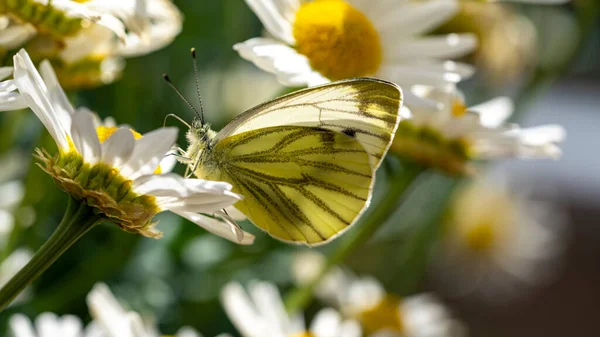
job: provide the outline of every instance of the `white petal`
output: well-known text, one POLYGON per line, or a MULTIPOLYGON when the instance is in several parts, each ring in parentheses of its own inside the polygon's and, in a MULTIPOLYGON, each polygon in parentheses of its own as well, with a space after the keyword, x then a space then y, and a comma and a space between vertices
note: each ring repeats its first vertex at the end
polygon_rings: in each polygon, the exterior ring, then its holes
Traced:
MULTIPOLYGON (((373 23, 381 34, 383 44, 387 46, 388 38, 393 38, 397 39, 429 32, 449 19, 458 11, 459 7, 457 1, 449 0, 432 0, 434 1, 416 2, 409 2, 405 4, 397 4, 393 7, 388 9, 382 17, 373 18, 373 23)), ((379 5, 371 4, 375 7, 379 5)))
POLYGON ((94 164, 100 161, 102 154, 101 145, 99 141, 98 136, 94 127, 94 119, 93 115, 87 112, 79 112, 73 116, 73 122, 71 128, 71 132, 73 143, 77 149, 78 153, 82 155, 84 161, 90 164, 94 164))
POLYGON ((228 283, 223 289, 221 293, 221 300, 223 307, 231 321, 243 337, 263 337, 268 336, 267 333, 269 330, 268 322, 265 322, 258 314, 252 302, 240 284, 236 283, 228 283))
POLYGON ((53 107, 62 117, 62 118, 66 119, 66 115, 71 115, 75 112, 59 82, 57 76, 48 60, 44 60, 40 63, 39 67, 41 75, 47 87, 49 92, 50 98, 54 104, 53 107))
POLYGON ((341 315, 336 311, 330 308, 325 308, 318 312, 311 324, 310 330, 315 336, 324 337, 336 337, 338 333, 342 319, 341 315))
POLYGON ((53 109, 55 102, 51 101, 48 89, 42 79, 26 51, 22 48, 14 57, 14 80, 21 94, 29 106, 44 125, 62 151, 69 151, 69 146, 67 138, 70 132, 71 117, 53 109))
POLYGON ((385 59, 390 60, 411 59, 409 58, 420 59, 425 57, 440 58, 454 58, 463 56, 474 50, 477 45, 477 39, 474 34, 465 33, 463 34, 450 34, 438 36, 433 36, 423 37, 411 40, 401 41, 393 45, 388 46, 384 49, 385 59))
POLYGON ((248 285, 248 292, 261 317, 272 327, 272 331, 279 331, 286 332, 290 335, 297 331, 289 331, 290 319, 285 309, 283 301, 277 288, 274 284, 266 282, 253 282, 248 285))
POLYGON ((125 128, 121 128, 115 132, 101 145, 102 149, 102 156, 101 161, 111 167, 120 168, 129 160, 133 152, 135 140, 131 130, 125 128))
POLYGON ((176 141, 178 129, 173 127, 168 127, 155 130, 146 134, 142 138, 135 140, 135 147, 130 158, 121 171, 121 174, 133 180, 142 175, 150 174, 154 172, 162 159, 176 141))
POLYGON ((160 170, 162 173, 167 173, 172 171, 176 165, 177 163, 177 157, 173 155, 178 153, 177 152, 176 150, 171 149, 160 162, 159 164, 160 170))
POLYGON ((294 40, 292 30, 292 23, 285 18, 283 14, 279 11, 279 7, 274 3, 281 0, 246 0, 246 2, 250 8, 254 11, 270 34, 279 39, 289 44, 294 44, 294 40))
POLYGON ((234 45, 234 49, 239 52, 241 57, 252 62, 258 67, 270 73, 276 74, 281 83, 285 85, 289 85, 285 80, 293 77, 307 75, 314 73, 307 58, 299 53, 294 49, 277 41, 266 38, 254 38, 234 45))
POLYGON ((252 244, 254 240, 254 236, 251 234, 243 231, 239 228, 218 220, 197 213, 180 211, 176 211, 175 213, 191 221, 210 232, 236 243, 244 245, 248 245, 252 244), (241 237, 241 242, 237 239, 241 237))
POLYGON ((482 125, 489 128, 496 128, 503 124, 512 114, 514 110, 514 103, 509 97, 498 97, 493 99, 469 108, 469 110, 477 112, 480 116, 480 120, 482 125))
POLYGON ((11 316, 8 323, 9 325, 9 332, 11 332, 14 337, 37 337, 32 324, 30 320, 25 315, 21 314, 16 314, 11 316))
POLYGON ((29 106, 23 96, 16 92, 0 92, 0 111, 13 111, 27 108, 29 106))

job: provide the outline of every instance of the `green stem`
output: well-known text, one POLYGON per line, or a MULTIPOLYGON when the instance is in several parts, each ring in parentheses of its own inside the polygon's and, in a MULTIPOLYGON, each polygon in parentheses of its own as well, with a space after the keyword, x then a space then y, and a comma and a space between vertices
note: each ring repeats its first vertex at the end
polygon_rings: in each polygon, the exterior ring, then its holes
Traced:
POLYGON ((88 231, 97 224, 103 220, 102 216, 94 213, 94 209, 70 197, 65 215, 56 230, 52 235, 36 253, 26 266, 21 269, 0 291, 0 311, 7 307, 16 296, 22 292, 25 288, 51 265, 71 246, 88 231))
POLYGON ((304 308, 311 300, 314 289, 320 282, 331 268, 336 265, 343 262, 346 257, 369 240, 394 212, 397 208, 399 200, 422 172, 424 168, 415 164, 403 162, 403 169, 396 171, 390 180, 385 197, 373 207, 363 217, 355 229, 343 236, 340 240, 342 240, 334 252, 328 259, 326 264, 317 277, 309 283, 301 287, 295 289, 286 297, 285 304, 289 312, 296 312, 304 308))

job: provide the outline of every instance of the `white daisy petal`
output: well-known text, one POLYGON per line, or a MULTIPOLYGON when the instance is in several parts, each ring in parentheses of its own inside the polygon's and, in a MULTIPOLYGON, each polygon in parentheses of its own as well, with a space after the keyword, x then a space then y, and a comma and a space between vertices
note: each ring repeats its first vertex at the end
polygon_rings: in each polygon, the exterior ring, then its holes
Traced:
POLYGON ((281 0, 246 0, 246 2, 250 8, 254 11, 270 34, 279 39, 289 44, 293 44, 294 40, 292 30, 292 25, 279 10, 281 8, 275 3, 281 0))
POLYGON ((396 39, 429 32, 451 18, 458 11, 459 7, 457 1, 447 0, 435 0, 423 2, 410 2, 404 5, 397 4, 392 7, 387 9, 386 14, 373 22, 380 32, 385 32, 388 34, 395 34, 396 39))
POLYGON ((0 92, 0 111, 11 111, 23 109, 27 108, 29 106, 23 96, 15 92, 0 92))
POLYGON ((135 144, 134 137, 130 129, 125 128, 121 128, 116 131, 107 139, 101 144, 102 152, 102 156, 101 161, 111 167, 120 168, 127 162, 128 162, 133 152, 135 144))
POLYGON ((247 337, 262 337, 267 336, 266 332, 268 328, 257 312, 252 302, 240 284, 236 283, 230 283, 225 286, 221 292, 221 300, 223 307, 232 323, 233 323, 242 336, 247 337))
POLYGON ((477 105, 468 108, 472 111, 479 113, 481 125, 485 127, 492 128, 498 127, 503 124, 512 114, 514 110, 514 103, 509 97, 498 97, 477 105))
POLYGON ((11 316, 8 323, 9 325, 9 330, 14 337, 37 337, 33 326, 30 320, 25 315, 21 314, 16 314, 11 316))
POLYGON ((93 115, 87 112, 79 112, 73 116, 73 122, 71 128, 71 134, 73 142, 79 154, 83 157, 84 161, 90 164, 94 164, 101 160, 102 150, 94 125, 93 115))
POLYGON ((142 138, 135 140, 135 147, 130 158, 121 170, 121 174, 133 180, 142 175, 150 174, 154 172, 162 159, 176 141, 178 130, 179 129, 172 127, 155 130, 146 134, 142 138))
POLYGON ((310 326, 310 330, 314 335, 322 337, 334 337, 338 335, 338 333, 342 319, 341 315, 336 311, 330 308, 325 308, 318 312, 310 326))
POLYGON ((463 56, 474 50, 477 45, 477 39, 474 34, 465 33, 461 34, 452 34, 437 36, 422 37, 418 39, 409 40, 399 43, 394 46, 390 46, 384 50, 386 59, 393 60, 427 57, 436 58, 453 58, 463 56))
POLYGON ((70 116, 66 116, 60 110, 55 112, 54 103, 50 101, 48 93, 48 88, 35 68, 29 56, 22 48, 14 57, 14 81, 24 99, 49 132, 61 150, 69 150, 68 138, 70 130, 70 116))
POLYGON ((68 99, 64 91, 60 85, 57 76, 48 60, 43 60, 39 66, 39 70, 42 78, 47 86, 50 97, 53 103, 53 106, 57 114, 62 115, 61 120, 67 120, 66 115, 71 115, 74 113, 74 109, 68 99))
POLYGON ((214 234, 220 236, 233 242, 244 245, 249 245, 253 243, 255 237, 251 234, 243 231, 240 228, 200 214, 192 212, 180 211, 172 211, 214 234), (243 238, 240 241, 239 238, 243 238))

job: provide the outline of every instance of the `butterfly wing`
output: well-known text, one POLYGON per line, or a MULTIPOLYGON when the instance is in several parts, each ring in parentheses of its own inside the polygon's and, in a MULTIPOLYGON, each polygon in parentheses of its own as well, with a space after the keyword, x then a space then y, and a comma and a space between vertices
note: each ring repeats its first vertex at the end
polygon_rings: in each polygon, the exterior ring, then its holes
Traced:
POLYGON ((217 134, 215 142, 222 141, 228 137, 249 131, 272 126, 293 125, 317 127, 344 133, 358 140, 369 154, 372 167, 376 169, 380 164, 392 141, 400 119, 399 114, 402 103, 402 93, 400 88, 392 83, 376 79, 363 78, 336 82, 297 91, 274 100, 257 106, 239 115, 217 134))
POLYGON ((245 198, 234 205, 255 224, 275 238, 290 242, 314 245, 324 243, 340 234, 352 225, 369 203, 374 179, 369 155, 361 144, 350 136, 323 128, 295 126, 277 126, 257 129, 232 135, 217 143, 208 161, 214 165, 203 165, 198 175, 211 179, 231 182, 235 191, 245 198))

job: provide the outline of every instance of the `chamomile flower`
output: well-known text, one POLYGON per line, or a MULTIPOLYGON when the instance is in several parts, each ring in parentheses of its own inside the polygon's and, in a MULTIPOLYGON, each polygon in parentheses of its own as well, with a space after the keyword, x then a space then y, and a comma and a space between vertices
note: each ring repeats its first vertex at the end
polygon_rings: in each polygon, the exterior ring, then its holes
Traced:
POLYGON ((36 0, 16 1, 0 0, 0 13, 15 19, 4 25, 0 20, 0 28, 6 31, 0 39, 0 48, 17 48, 25 43, 34 60, 49 59, 55 67, 62 85, 68 88, 91 87, 109 83, 119 77, 124 65, 124 58, 146 54, 167 46, 181 32, 182 16, 170 0, 94 0, 82 1, 66 0, 40 1, 36 0))
POLYGON ((352 320, 344 320, 338 312, 330 308, 322 309, 316 316, 307 330, 301 314, 288 314, 285 309, 280 294, 275 285, 265 282, 254 282, 249 285, 247 294, 239 283, 231 283, 225 286, 221 294, 223 306, 229 318, 243 337, 361 337, 362 333, 359 324, 352 320))
MULTIPOLYGON (((124 309, 105 284, 96 284, 87 297, 88 306, 93 320, 86 328, 78 317, 71 315, 58 316, 53 313, 44 313, 36 317, 34 324, 24 315, 20 314, 13 315, 9 320, 9 332, 11 337, 141 337, 157 337, 162 336, 153 325, 144 323, 138 313, 124 309)), ((172 337, 198 337, 200 336, 193 328, 183 327, 172 337)))
MULTIPOLYGON (((233 46, 241 56, 266 71, 274 74, 282 84, 290 86, 316 85, 347 78, 370 76, 392 81, 407 89, 416 84, 430 85, 443 90, 448 90, 464 77, 470 76, 474 70, 469 66, 447 60, 472 52, 476 45, 476 38, 471 34, 454 34, 431 36, 423 36, 450 18, 458 9, 458 3, 453 0, 410 1, 354 0, 292 0, 288 1, 266 0, 245 0, 262 22, 270 36, 251 39, 233 46)), ((406 102, 411 103, 414 98, 409 96, 406 102)))
POLYGON ((46 312, 38 315, 33 323, 27 316, 20 314, 16 314, 10 317, 8 324, 8 328, 9 336, 14 337, 53 337, 57 336, 66 337, 111 337, 104 334, 100 327, 96 324, 92 323, 88 327, 84 328, 80 319, 73 315, 65 315, 60 317, 53 313, 46 312))
POLYGON ((564 217, 550 205, 528 199, 522 194, 511 192, 504 182, 480 178, 457 191, 451 203, 448 216, 443 224, 443 234, 433 263, 435 275, 441 285, 457 295, 474 295, 495 301, 504 301, 545 281, 555 272, 557 259, 565 247, 564 217))
POLYGON ((515 124, 505 123, 513 111, 513 103, 509 98, 501 97, 467 108, 459 91, 448 93, 428 87, 418 86, 413 89, 413 93, 422 99, 420 104, 415 105, 411 108, 403 108, 404 120, 400 122, 399 129, 390 150, 394 153, 417 161, 429 167, 434 167, 453 174, 461 174, 473 171, 469 164, 471 160, 485 160, 503 158, 558 158, 562 154, 558 144, 565 138, 565 131, 560 125, 550 125, 528 128, 521 128, 515 124))
POLYGON ((242 244, 251 244, 253 236, 244 232, 221 209, 231 205, 242 197, 232 192, 230 184, 196 179, 185 179, 174 173, 161 173, 158 165, 174 143, 177 135, 176 128, 163 128, 142 135, 128 128, 96 126, 93 114, 84 110, 74 110, 59 84, 51 66, 47 61, 42 61, 39 75, 27 53, 22 49, 14 58, 14 85, 21 96, 42 122, 56 142, 59 152, 52 156, 44 150, 38 150, 37 155, 41 162, 40 166, 51 175, 58 186, 75 198, 94 208, 104 217, 127 231, 158 238, 162 234, 153 227, 157 224, 151 221, 155 214, 164 211, 171 211, 184 217, 213 233, 242 244), (212 213, 224 219, 225 223, 200 213, 212 213))
MULTIPOLYGON (((466 336, 466 329, 462 323, 452 317, 450 312, 435 295, 426 293, 402 297, 386 292, 382 285, 375 279, 371 277, 357 277, 347 270, 336 267, 328 272, 320 283, 316 286, 315 295, 324 302, 337 308, 345 315, 353 318, 360 322, 366 333, 371 336, 406 337, 427 337, 432 336, 443 337, 466 336)), ((324 258, 319 254, 311 252, 305 252, 297 255, 293 263, 293 273, 297 282, 301 285, 311 282, 321 271, 325 264, 324 258)))
MULTIPOLYGON (((95 285, 87 297, 87 301, 90 312, 96 323, 101 326, 104 332, 104 337, 157 337, 161 336, 156 327, 143 321, 141 316, 136 312, 128 311, 123 307, 105 284, 100 283, 95 285)), ((199 337, 199 334, 191 328, 187 327, 183 327, 172 337, 199 337)))

